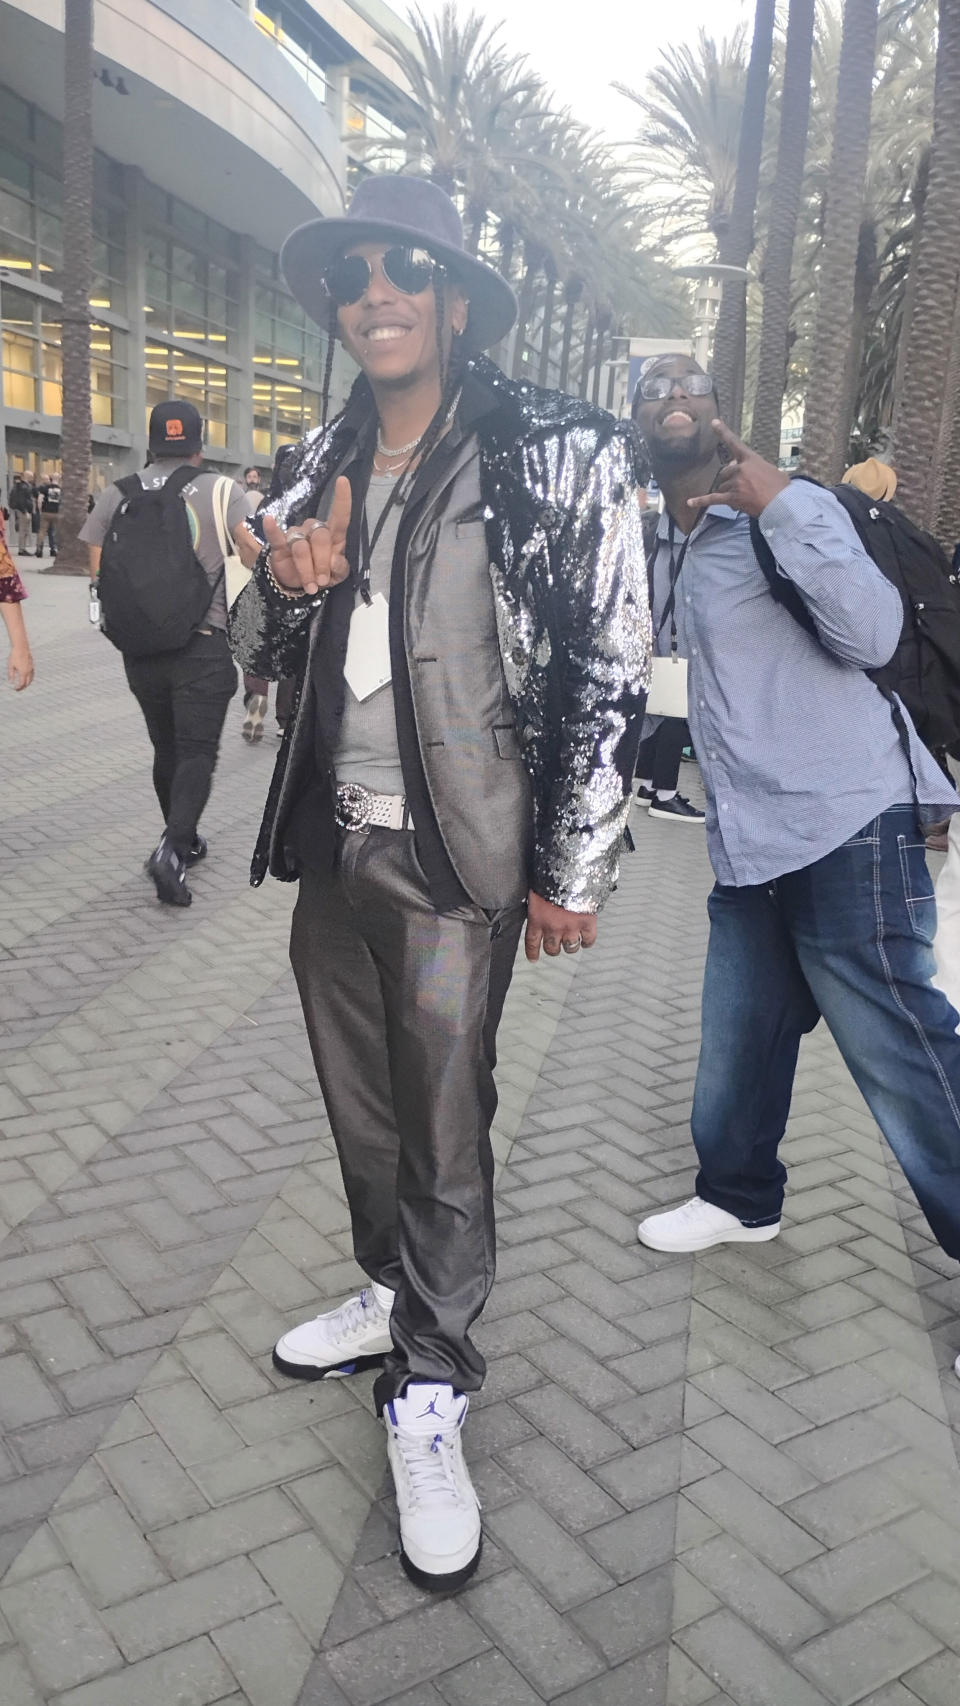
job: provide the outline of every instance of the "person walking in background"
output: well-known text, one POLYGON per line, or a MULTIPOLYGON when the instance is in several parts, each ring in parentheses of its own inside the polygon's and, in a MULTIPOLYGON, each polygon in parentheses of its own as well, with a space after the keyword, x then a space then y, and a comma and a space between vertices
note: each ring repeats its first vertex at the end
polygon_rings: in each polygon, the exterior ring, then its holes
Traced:
POLYGON ((261 476, 259 468, 255 466, 251 466, 243 470, 244 490, 247 499, 249 515, 254 515, 264 502, 266 494, 261 485, 261 476))
POLYGON ((226 635, 225 559, 220 540, 229 531, 243 560, 252 561, 257 552, 245 525, 249 509, 240 484, 202 471, 202 419, 192 403, 171 400, 153 408, 149 425, 150 464, 141 472, 103 490, 79 536, 88 544, 91 577, 96 579, 105 553, 101 593, 105 631, 123 653, 128 684, 141 707, 154 752, 153 781, 165 823, 164 835, 146 864, 161 902, 183 907, 193 899, 185 881, 187 868, 207 856, 207 845, 197 826, 209 796, 228 704, 238 686, 226 635), (145 505, 142 494, 156 494, 156 501, 145 505), (223 504, 219 522, 214 503, 223 504))
POLYGON ((648 808, 648 816, 669 821, 704 825, 706 814, 678 792, 680 768, 684 749, 690 741, 688 725, 685 719, 646 717, 644 723, 644 733, 638 753, 636 772, 639 782, 636 798, 648 808))
POLYGON ((18 550, 20 556, 28 555, 29 542, 34 531, 34 520, 36 508, 36 497, 33 472, 29 469, 15 476, 9 495, 9 507, 15 518, 18 550))
POLYGON ((372 1282, 357 1297, 282 1336, 273 1358, 283 1373, 306 1380, 350 1373, 386 1358, 373 1392, 396 1485, 403 1568, 429 1591, 451 1591, 476 1570, 482 1542, 478 1502, 462 1455, 461 1427, 486 1366, 469 1333, 494 1282, 495 1250, 490 1129, 496 1107, 495 1040, 525 918, 527 958, 588 947, 618 867, 649 661, 646 583, 630 449, 612 417, 586 403, 510 381, 480 352, 505 338, 517 314, 508 282, 465 250, 457 207, 437 184, 410 175, 363 178, 345 217, 311 222, 288 238, 281 261, 289 287, 310 316, 339 336, 361 371, 345 411, 284 458, 267 506, 253 523, 267 547, 231 614, 232 641, 242 667, 270 676, 296 663, 304 683, 295 726, 281 750, 252 874, 300 880, 290 950, 350 1206, 356 1260, 372 1282))
POLYGON ((21 605, 28 595, 7 547, 4 519, 0 512, 0 615, 3 619, 9 642, 7 666, 7 678, 16 691, 21 691, 30 685, 34 678, 34 667, 21 605))
POLYGON ((37 489, 39 511, 38 518, 36 555, 38 559, 42 558, 45 540, 49 540, 51 559, 57 556, 57 543, 56 530, 60 508, 61 496, 61 488, 58 479, 51 477, 43 479, 37 489))
POLYGON ((703 990, 702 1039, 690 1126, 700 1161, 695 1197, 677 1209, 647 1218, 638 1229, 641 1242, 659 1251, 694 1251, 729 1242, 769 1240, 779 1233, 786 1172, 777 1155, 787 1120, 801 1037, 824 1017, 860 1090, 901 1165, 937 1240, 949 1255, 960 1258, 960 1047, 956 1012, 932 982, 936 909, 920 823, 960 810, 960 799, 918 737, 903 704, 891 705, 864 671, 885 665, 898 647, 904 620, 901 595, 867 554, 838 498, 812 483, 792 480, 751 451, 719 422, 713 381, 689 356, 660 357, 643 376, 638 424, 667 504, 660 528, 684 540, 674 579, 678 630, 689 665, 689 719, 707 795, 707 846, 717 880, 709 903, 710 935, 703 990), (779 566, 768 580, 750 518, 779 566))

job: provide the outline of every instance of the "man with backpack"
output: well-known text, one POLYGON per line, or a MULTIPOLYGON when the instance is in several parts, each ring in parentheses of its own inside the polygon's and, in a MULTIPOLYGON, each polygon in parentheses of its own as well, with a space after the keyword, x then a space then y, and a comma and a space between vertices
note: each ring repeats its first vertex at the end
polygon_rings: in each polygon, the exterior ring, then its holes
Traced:
POLYGON ((688 356, 664 356, 642 375, 636 421, 665 500, 654 567, 654 627, 664 630, 664 610, 675 611, 680 656, 688 660, 689 719, 706 790, 708 847, 717 882, 709 901, 711 931, 704 982, 702 1039, 691 1125, 701 1165, 692 1201, 641 1223, 639 1239, 654 1250, 693 1251, 728 1242, 760 1242, 778 1235, 786 1172, 776 1153, 787 1122, 800 1039, 823 1015, 863 1095, 910 1181, 935 1236, 948 1254, 960 1258, 960 1044, 955 1010, 931 982, 936 911, 921 825, 960 810, 960 800, 921 741, 885 670, 896 655, 923 654, 922 606, 904 621, 905 598, 881 568, 883 542, 873 543, 869 512, 861 521, 869 553, 837 495, 810 482, 792 481, 742 444, 718 419, 713 380, 688 356))
POLYGON ((122 652, 128 683, 142 710, 154 751, 153 782, 165 821, 164 835, 146 864, 161 903, 187 907, 193 898, 186 884, 186 869, 204 857, 208 846, 196 829, 210 792, 227 707, 238 686, 226 635, 225 561, 233 540, 239 553, 251 560, 257 552, 244 525, 249 508, 239 483, 202 471, 202 419, 190 402, 170 400, 153 408, 149 425, 150 466, 110 486, 100 495, 79 537, 89 545, 91 577, 98 581, 105 634, 122 652))

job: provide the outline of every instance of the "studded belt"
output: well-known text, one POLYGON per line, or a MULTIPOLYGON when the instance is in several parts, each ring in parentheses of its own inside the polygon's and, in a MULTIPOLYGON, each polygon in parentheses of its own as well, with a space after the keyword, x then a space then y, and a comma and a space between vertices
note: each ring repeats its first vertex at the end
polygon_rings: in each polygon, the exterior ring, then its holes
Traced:
POLYGON ((383 827, 395 830, 414 829, 404 795, 388 795, 375 792, 358 783, 343 783, 338 786, 336 801, 336 822, 340 828, 363 833, 374 827, 383 827))

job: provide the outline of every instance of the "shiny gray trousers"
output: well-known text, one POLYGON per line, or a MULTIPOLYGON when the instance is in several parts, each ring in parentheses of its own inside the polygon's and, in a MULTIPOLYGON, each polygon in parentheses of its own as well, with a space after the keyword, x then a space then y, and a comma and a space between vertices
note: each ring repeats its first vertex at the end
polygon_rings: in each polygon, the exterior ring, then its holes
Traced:
POLYGON ((374 1389, 379 1410, 412 1379, 450 1383, 460 1392, 480 1389, 486 1363, 468 1336, 494 1282, 493 1158, 489 1134, 498 1101, 494 1081, 496 1033, 511 977, 525 910, 520 904, 492 917, 472 903, 442 915, 435 910, 416 856, 413 832, 377 829, 343 834, 339 870, 328 875, 304 871, 293 919, 291 953, 320 1084, 337 1146, 351 1214, 356 1260, 370 1278, 396 1291, 391 1326, 394 1348, 374 1389))

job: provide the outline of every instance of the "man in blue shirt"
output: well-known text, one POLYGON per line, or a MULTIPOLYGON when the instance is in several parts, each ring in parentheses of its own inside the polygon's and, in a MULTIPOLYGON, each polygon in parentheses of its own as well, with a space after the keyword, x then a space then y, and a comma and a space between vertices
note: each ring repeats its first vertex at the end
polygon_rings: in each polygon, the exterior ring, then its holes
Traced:
POLYGON ((718 419, 713 382, 689 356, 665 356, 648 365, 641 377, 634 416, 665 499, 653 569, 656 650, 668 655, 674 624, 678 656, 687 659, 690 726, 707 794, 707 845, 717 881, 709 902, 711 932, 704 983, 702 1041, 691 1124, 701 1166, 692 1201, 641 1223, 640 1241, 658 1250, 691 1251, 726 1242, 763 1241, 778 1234, 786 1171, 776 1154, 787 1121, 801 1036, 823 1016, 878 1123, 895 1152, 943 1249, 960 1258, 960 1042, 957 1013, 931 982, 936 911, 921 826, 960 809, 960 800, 901 711, 909 755, 888 702, 864 672, 887 662, 897 646, 903 618, 900 596, 863 549, 845 512, 830 491, 790 479, 747 448, 718 419), (751 544, 752 516, 815 621, 817 640, 772 595, 751 544))

